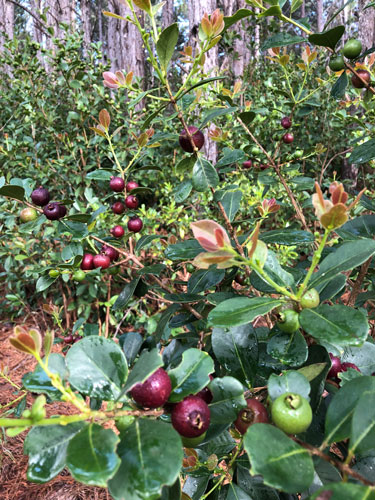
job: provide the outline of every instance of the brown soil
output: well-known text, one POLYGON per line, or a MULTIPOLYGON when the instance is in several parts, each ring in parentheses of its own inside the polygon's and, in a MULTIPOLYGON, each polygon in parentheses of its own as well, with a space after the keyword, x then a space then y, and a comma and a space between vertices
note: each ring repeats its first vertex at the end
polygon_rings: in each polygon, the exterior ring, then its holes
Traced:
MULTIPOLYGON (((77 482, 72 478, 67 470, 63 470, 61 474, 48 483, 40 484, 29 482, 26 477, 28 457, 23 454, 23 441, 28 433, 25 432, 15 437, 11 438, 2 433, 0 435, 0 500, 112 500, 106 489, 86 486, 77 482)), ((17 351, 10 345, 8 339, 12 332, 12 328, 0 321, 0 367, 6 371, 12 382, 21 386, 22 376, 26 373, 34 370, 36 363, 32 357, 17 351)), ((12 404, 4 408, 7 404, 17 398, 21 393, 3 378, 0 378, 0 415, 5 417, 7 411, 15 407, 17 403, 12 404)), ((68 414, 76 414, 76 409, 68 404, 54 403, 47 405, 47 414, 54 415, 61 413, 68 414)), ((27 407, 31 406, 33 400, 32 395, 27 395, 27 407)), ((54 345, 53 352, 59 352, 60 348, 54 345)))

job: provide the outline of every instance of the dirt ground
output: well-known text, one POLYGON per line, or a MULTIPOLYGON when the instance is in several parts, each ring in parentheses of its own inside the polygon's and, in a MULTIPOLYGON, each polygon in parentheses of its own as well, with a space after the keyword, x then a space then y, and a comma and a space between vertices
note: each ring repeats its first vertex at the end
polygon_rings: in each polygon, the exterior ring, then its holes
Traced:
MULTIPOLYGON (((26 476, 28 457, 23 455, 23 442, 27 432, 12 438, 0 433, 0 500, 112 500, 106 489, 91 487, 78 483, 72 478, 67 470, 63 470, 61 474, 48 483, 38 484, 27 481, 26 476)), ((22 376, 35 368, 36 361, 31 357, 13 349, 8 340, 12 332, 12 326, 0 320, 0 366, 3 372, 7 366, 7 375, 13 383, 21 385, 22 376)), ((18 397, 16 393, 17 389, 1 376, 0 378, 0 415, 4 414, 12 405, 6 408, 3 406, 18 397)), ((53 403, 46 406, 48 415, 61 413, 70 414, 77 413, 69 404, 53 403)), ((32 401, 32 396, 28 395, 28 408, 32 401)), ((56 345, 52 350, 59 353, 60 348, 56 345)))

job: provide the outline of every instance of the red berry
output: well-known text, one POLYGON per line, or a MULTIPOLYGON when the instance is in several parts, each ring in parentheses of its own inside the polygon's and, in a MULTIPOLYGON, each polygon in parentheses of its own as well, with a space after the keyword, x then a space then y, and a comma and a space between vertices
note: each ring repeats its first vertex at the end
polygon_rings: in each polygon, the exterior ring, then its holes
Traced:
MULTIPOLYGON (((199 397, 204 400, 207 404, 210 404, 212 402, 213 396, 213 395, 211 391, 208 387, 205 387, 195 395, 198 397, 199 397)), ((214 380, 212 375, 209 375, 210 381, 214 380)))
POLYGON ((77 335, 74 339, 74 343, 75 343, 81 340, 83 337, 79 335, 77 335))
POLYGON ((51 202, 46 205, 45 205, 43 209, 43 213, 46 217, 47 219, 52 220, 57 220, 61 218, 61 206, 59 203, 55 202, 51 202))
POLYGON ((282 138, 282 139, 285 144, 289 144, 293 142, 294 141, 294 137, 292 133, 288 132, 282 138))
POLYGON ((83 270, 90 270, 94 269, 94 266, 93 261, 94 255, 90 254, 91 253, 87 253, 83 255, 83 258, 80 267, 83 270))
POLYGON ((119 257, 119 253, 116 249, 112 247, 107 245, 103 245, 101 251, 102 254, 107 256, 109 257, 111 262, 115 260, 119 257))
POLYGON ((65 206, 61 204, 59 204, 60 216, 59 218, 63 218, 67 214, 67 210, 65 206))
POLYGON ((136 384, 130 392, 132 397, 140 406, 148 408, 157 408, 163 406, 167 401, 172 389, 171 381, 168 374, 163 368, 159 368, 149 377, 142 383, 136 384))
POLYGON ((136 196, 134 195, 128 195, 125 200, 125 204, 127 208, 131 209, 135 209, 138 207, 139 203, 139 202, 136 196))
POLYGON ((327 375, 327 378, 332 379, 336 379, 338 374, 338 373, 342 371, 342 367, 340 359, 332 354, 333 353, 329 353, 329 354, 331 361, 331 367, 327 375))
POLYGON ((358 76, 360 76, 368 85, 371 81, 371 74, 366 70, 362 69, 358 69, 357 71, 356 69, 356 75, 353 75, 351 79, 352 84, 355 88, 362 89, 360 88, 365 88, 365 85, 358 76))
POLYGON ((48 190, 47 189, 40 186, 40 187, 34 190, 31 194, 31 199, 34 204, 39 206, 43 206, 47 205, 50 199, 50 195, 48 190))
POLYGON ((126 185, 126 191, 128 192, 134 189, 139 187, 139 184, 135 181, 129 181, 126 185))
POLYGON ((268 415, 267 411, 265 407, 262 403, 255 399, 247 399, 247 408, 241 409, 234 424, 236 428, 241 434, 245 434, 249 426, 255 423, 268 423, 269 421, 268 415))
POLYGON ((176 404, 172 412, 171 418, 173 427, 176 429, 179 434, 185 437, 197 437, 204 433, 208 429, 210 421, 210 409, 204 400, 196 396, 189 396, 182 401, 176 404))
POLYGON ((349 362, 345 362, 341 364, 341 370, 342 372, 346 372, 349 368, 351 368, 359 372, 361 372, 361 370, 354 364, 349 362))
POLYGON ((284 116, 281 121, 281 125, 284 129, 288 129, 290 128, 292 124, 291 120, 288 116, 284 116))
MULTIPOLYGON (((192 137, 194 145, 197 147, 198 151, 203 147, 205 139, 203 134, 197 127, 193 126, 188 127, 189 132, 192 137)), ((194 150, 190 140, 185 130, 183 130, 179 137, 179 143, 182 149, 187 152, 192 153, 194 150)))
POLYGON ((247 169, 251 168, 253 164, 252 161, 253 160, 247 160, 243 162, 243 168, 247 169))
POLYGON ((123 227, 119 225, 115 225, 110 231, 112 235, 116 238, 120 238, 125 235, 124 234, 125 232, 123 227))
POLYGON ((124 180, 120 177, 111 177, 110 182, 110 189, 116 192, 120 192, 124 190, 125 186, 125 184, 124 180))
POLYGON ((116 214, 122 214, 125 210, 126 207, 125 206, 122 202, 115 202, 112 206, 112 211, 116 214))
POLYGON ((93 264, 95 268, 99 268, 100 266, 103 270, 104 269, 108 268, 111 262, 110 258, 107 255, 103 254, 98 254, 93 257, 93 264))
POLYGON ((139 217, 135 216, 135 217, 130 218, 127 225, 129 230, 130 231, 135 233, 140 232, 143 226, 143 223, 141 219, 139 217))
POLYGON ((72 335, 69 335, 64 337, 64 341, 66 344, 70 344, 71 343, 75 340, 74 339, 72 335))

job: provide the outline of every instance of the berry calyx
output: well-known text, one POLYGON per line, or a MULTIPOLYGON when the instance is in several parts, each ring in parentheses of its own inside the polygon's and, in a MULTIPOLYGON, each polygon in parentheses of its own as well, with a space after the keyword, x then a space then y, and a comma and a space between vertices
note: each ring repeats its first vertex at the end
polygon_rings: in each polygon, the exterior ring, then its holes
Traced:
POLYGON ((243 162, 243 168, 248 169, 252 167, 253 165, 253 164, 252 160, 247 160, 243 162))
POLYGON ((108 268, 111 262, 110 258, 106 255, 102 254, 98 254, 93 257, 93 262, 94 268, 99 268, 100 266, 103 270, 104 269, 108 268))
POLYGON ((127 208, 131 209, 135 209, 138 207, 139 203, 139 202, 136 196, 134 195, 128 195, 125 200, 125 204, 127 208))
POLYGON ((110 231, 111 234, 116 238, 121 238, 123 235, 124 237, 125 232, 123 227, 119 225, 115 225, 110 231))
POLYGON ((370 84, 371 80, 371 74, 366 70, 362 69, 358 69, 357 71, 356 69, 356 75, 352 76, 351 80, 353 87, 360 89, 365 88, 366 85, 365 85, 359 77, 359 76, 368 84, 370 84))
POLYGON ((329 356, 331 360, 331 367, 327 375, 328 380, 329 379, 337 379, 338 373, 342 372, 342 367, 341 363, 340 358, 339 358, 331 353, 329 353, 329 356))
POLYGON ((359 372, 361 372, 361 370, 353 363, 347 362, 345 362, 341 364, 341 372, 345 372, 350 368, 355 370, 359 372))
POLYGON ((340 71, 345 68, 345 63, 343 58, 340 54, 339 56, 332 57, 329 62, 329 68, 333 71, 337 72, 340 71))
POLYGON ((143 224, 142 220, 137 216, 136 216, 129 219, 127 226, 129 230, 130 231, 136 233, 142 230, 143 224))
POLYGON ((112 247, 107 245, 103 245, 101 251, 101 253, 109 257, 111 261, 111 262, 115 260, 119 257, 119 253, 116 249, 112 247))
POLYGON ((299 394, 291 393, 286 393, 276 398, 272 405, 271 411, 272 415, 272 419, 276 426, 288 434, 298 434, 305 431, 310 426, 312 419, 312 410, 310 405, 306 399, 299 394))
POLYGON ((122 202, 115 202, 112 206, 112 211, 116 214, 121 214, 125 211, 126 207, 125 206, 122 202))
MULTIPOLYGON (((189 132, 192 137, 195 146, 199 151, 203 147, 205 139, 203 134, 197 127, 193 126, 189 126, 188 129, 189 132)), ((179 143, 182 149, 187 152, 192 153, 194 152, 190 139, 184 129, 179 136, 179 143)))
POLYGON ((109 184, 111 190, 115 192, 119 192, 123 191, 125 187, 125 184, 124 180, 120 177, 116 177, 112 176, 109 184))
POLYGON ((33 208, 32 207, 28 207, 21 210, 20 214, 20 218, 21 222, 28 222, 32 221, 36 219, 38 215, 37 211, 33 208))
POLYGON ((61 206, 59 203, 55 202, 51 202, 44 206, 43 210, 43 214, 45 215, 47 219, 52 220, 57 220, 61 218, 62 217, 61 212, 61 206))
POLYGON ((136 384, 130 392, 132 397, 136 403, 145 408, 157 408, 163 406, 167 401, 172 389, 171 381, 168 374, 163 368, 159 368, 149 377, 142 383, 136 384))
POLYGON ((319 292, 314 288, 309 290, 301 297, 300 304, 302 308, 314 308, 318 306, 320 302, 319 292))
POLYGON ((241 409, 234 424, 236 428, 242 435, 246 433, 248 427, 255 423, 269 423, 268 413, 264 405, 256 399, 251 398, 247 400, 247 408, 241 409))
POLYGON ((172 425, 179 434, 185 437, 192 438, 202 435, 208 429, 210 421, 210 410, 205 401, 196 396, 189 396, 180 402, 174 407, 171 415, 172 425))
POLYGON ((48 204, 50 199, 50 195, 48 190, 47 189, 40 186, 40 187, 34 190, 31 194, 31 199, 34 204, 38 206, 44 206, 48 204))
POLYGON ((353 59, 357 58, 360 54, 362 50, 362 44, 360 40, 354 39, 349 39, 345 44, 343 48, 342 52, 345 57, 349 59, 353 59))
POLYGON ((85 271, 94 269, 94 265, 93 262, 94 255, 90 254, 91 253, 87 253, 83 255, 82 261, 80 266, 81 270, 83 270, 85 271))
POLYGON ((135 181, 132 180, 130 181, 126 184, 126 191, 129 192, 134 189, 138 188, 139 186, 139 184, 135 181))
POLYGON ((286 116, 282 118, 280 124, 281 122, 281 126, 285 129, 289 129, 291 127, 292 123, 291 119, 287 116, 286 116))
POLYGON ((289 132, 283 135, 282 139, 285 144, 289 144, 293 142, 294 141, 294 137, 292 133, 289 132))
POLYGON ((293 333, 300 327, 299 320, 299 314, 295 310, 291 309, 287 309, 279 313, 280 319, 277 323, 277 327, 282 331, 286 333, 293 333))

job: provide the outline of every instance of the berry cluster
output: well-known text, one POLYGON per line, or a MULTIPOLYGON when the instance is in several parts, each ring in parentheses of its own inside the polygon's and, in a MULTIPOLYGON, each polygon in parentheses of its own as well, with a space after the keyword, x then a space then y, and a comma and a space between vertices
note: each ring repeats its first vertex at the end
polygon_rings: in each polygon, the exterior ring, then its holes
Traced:
MULTIPOLYGON (((351 60, 357 59, 360 55, 362 51, 362 44, 360 40, 356 39, 349 39, 345 44, 342 50, 343 55, 336 55, 332 56, 329 62, 329 68, 333 71, 337 72, 340 71, 345 70, 347 66, 343 57, 343 56, 348 59, 351 60)), ((371 80, 371 76, 370 72, 362 68, 360 68, 355 70, 356 74, 353 74, 351 80, 353 87, 360 89, 367 87, 365 83, 370 84, 371 80)))
POLYGON ((327 375, 327 378, 336 381, 338 384, 340 380, 339 381, 338 374, 344 372, 345 372, 350 368, 351 368, 359 372, 360 372, 360 370, 355 364, 348 362, 341 363, 341 361, 339 357, 335 356, 331 353, 329 353, 329 354, 331 361, 331 367, 327 375))
MULTIPOLYGON (((37 206, 43 207, 43 213, 47 219, 52 220, 57 220, 62 218, 66 215, 67 211, 66 207, 62 204, 58 202, 50 202, 50 194, 47 189, 40 186, 34 190, 31 194, 31 199, 33 203, 37 206)), ((32 207, 27 207, 21 211, 20 218, 22 222, 27 222, 35 220, 37 217, 37 211, 32 207)))
MULTIPOLYGON (((139 205, 139 200, 134 194, 128 194, 125 199, 125 203, 118 201, 112 205, 112 209, 113 213, 120 215, 125 212, 126 208, 136 210, 139 205)), ((125 190, 129 192, 140 186, 134 181, 130 181, 125 185, 124 180, 120 177, 112 177, 110 180, 110 188, 115 192, 121 192, 125 190)), ((129 219, 127 226, 129 231, 136 233, 142 230, 143 224, 142 220, 138 216, 134 216, 129 219)), ((121 238, 124 234, 124 229, 118 225, 111 229, 112 235, 117 238, 121 238)))

